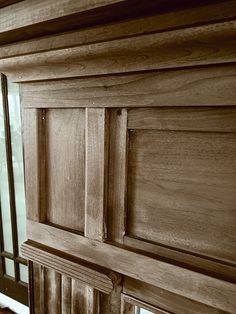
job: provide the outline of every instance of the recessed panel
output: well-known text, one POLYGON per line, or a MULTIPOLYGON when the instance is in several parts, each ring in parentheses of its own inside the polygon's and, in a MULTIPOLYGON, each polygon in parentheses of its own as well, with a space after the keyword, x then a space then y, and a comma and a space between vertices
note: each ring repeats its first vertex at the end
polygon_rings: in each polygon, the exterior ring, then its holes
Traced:
POLYGON ((150 130, 141 129, 129 131, 128 168, 128 218, 127 233, 134 237, 169 246, 174 248, 178 248, 229 261, 236 261, 236 134, 232 133, 209 132, 150 130))
POLYGON ((46 135, 47 177, 47 221, 64 227, 83 232, 84 228, 84 213, 85 199, 84 195, 85 177, 85 114, 84 109, 60 109, 58 110, 48 110, 46 114, 46 135))

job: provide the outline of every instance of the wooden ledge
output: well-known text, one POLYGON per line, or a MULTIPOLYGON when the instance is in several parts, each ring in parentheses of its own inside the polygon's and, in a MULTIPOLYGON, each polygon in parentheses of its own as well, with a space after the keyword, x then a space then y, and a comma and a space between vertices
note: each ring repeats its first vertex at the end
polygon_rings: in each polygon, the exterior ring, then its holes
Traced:
POLYGON ((24 257, 28 259, 41 265, 54 270, 60 273, 74 279, 78 280, 83 283, 87 284, 96 289, 106 294, 110 294, 114 287, 120 280, 120 276, 115 273, 99 267, 89 264, 84 261, 70 257, 67 255, 63 256, 61 252, 32 241, 26 241, 21 247, 21 251, 24 257))

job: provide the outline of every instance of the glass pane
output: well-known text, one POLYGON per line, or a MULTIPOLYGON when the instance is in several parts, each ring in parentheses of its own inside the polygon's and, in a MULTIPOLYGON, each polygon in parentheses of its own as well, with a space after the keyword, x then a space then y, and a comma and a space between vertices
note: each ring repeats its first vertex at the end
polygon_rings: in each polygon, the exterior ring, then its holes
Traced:
POLYGON ((144 309, 137 307, 136 306, 135 313, 136 314, 154 314, 154 313, 144 309))
POLYGON ((13 248, 11 228, 10 204, 9 199, 8 173, 7 172, 6 152, 4 122, 3 111, 2 96, 0 92, 0 199, 1 205, 2 221, 2 225, 4 241, 4 250, 11 253, 13 252, 13 248))
POLYGON ((10 276, 13 277, 15 277, 14 264, 15 263, 11 260, 7 258, 5 258, 5 273, 10 276))
POLYGON ((16 204, 16 208, 18 240, 18 244, 19 248, 22 243, 26 240, 26 219, 25 198, 24 175, 23 152, 22 135, 21 116, 21 112, 19 92, 19 88, 18 84, 8 83, 8 94, 9 110, 10 122, 11 138, 12 154, 12 158, 14 177, 15 198, 16 204))
POLYGON ((28 283, 28 267, 22 264, 19 265, 20 271, 20 280, 24 282, 28 283))

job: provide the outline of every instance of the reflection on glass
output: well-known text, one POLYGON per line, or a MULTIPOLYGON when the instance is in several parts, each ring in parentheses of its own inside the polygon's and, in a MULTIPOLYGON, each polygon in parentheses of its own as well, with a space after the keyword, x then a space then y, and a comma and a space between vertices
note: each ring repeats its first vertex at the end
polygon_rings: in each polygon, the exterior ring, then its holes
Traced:
POLYGON ((15 277, 14 262, 11 260, 7 258, 5 258, 5 271, 6 275, 8 275, 12 277, 15 277))
POLYGON ((20 273, 20 280, 26 283, 28 283, 28 270, 27 266, 26 266, 22 264, 19 265, 20 273))
POLYGON ((154 314, 154 313, 144 309, 137 307, 135 307, 135 314, 154 314))
POLYGON ((2 96, 0 93, 0 201, 2 216, 2 223, 4 246, 4 250, 11 253, 13 252, 13 244, 12 239, 11 222, 10 210, 9 193, 8 178, 7 167, 6 150, 5 137, 4 120, 3 111, 2 96))
POLYGON ((12 159, 14 178, 15 198, 16 206, 17 226, 19 253, 20 251, 20 246, 26 239, 26 220, 25 197, 24 176, 23 153, 22 134, 21 117, 21 113, 19 92, 19 88, 18 84, 8 83, 8 95, 9 109, 10 123, 11 137, 12 155, 12 159))

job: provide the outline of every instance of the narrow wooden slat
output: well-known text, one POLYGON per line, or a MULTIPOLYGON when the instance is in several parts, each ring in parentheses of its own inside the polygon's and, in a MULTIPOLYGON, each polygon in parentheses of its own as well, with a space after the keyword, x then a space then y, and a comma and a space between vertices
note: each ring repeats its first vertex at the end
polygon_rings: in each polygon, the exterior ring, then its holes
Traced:
POLYGON ((127 144, 127 109, 118 109, 110 111, 110 119, 109 126, 110 124, 109 137, 109 164, 108 207, 107 211, 108 227, 108 239, 119 243, 123 243, 123 240, 125 229, 126 196, 126 164, 127 160, 126 156, 127 150, 126 148, 127 144))
POLYGON ((53 250, 49 251, 49 249, 43 247, 35 244, 26 242, 22 246, 22 254, 29 259, 33 261, 37 262, 46 267, 57 271, 64 275, 75 279, 80 281, 84 284, 86 283, 99 290, 105 293, 110 293, 113 288, 113 286, 118 278, 117 278, 111 274, 107 274, 94 269, 77 260, 76 262, 65 257, 56 254, 53 250))
POLYGON ((137 74, 121 75, 114 76, 112 75, 99 77, 57 81, 32 83, 27 83, 21 85, 23 107, 55 107, 59 108, 64 107, 127 107, 190 106, 218 106, 235 105, 236 92, 235 88, 236 80, 236 65, 222 65, 220 66, 214 66, 184 69, 180 70, 158 71, 137 74))
POLYGON ((197 131, 204 132, 208 131, 213 132, 236 132, 236 109, 231 107, 225 108, 209 107, 199 108, 152 108, 132 109, 128 111, 128 128, 131 129, 159 130, 186 131, 197 131))
POLYGON ((87 314, 100 314, 100 298, 99 291, 94 289, 88 286, 86 286, 86 308, 87 314))
POLYGON ((25 168, 26 195, 27 213, 27 218, 37 221, 44 221, 45 217, 46 201, 46 185, 45 156, 45 138, 44 134, 45 126, 45 114, 44 110, 24 110, 23 115, 24 154, 25 168))
POLYGON ((107 147, 108 143, 107 136, 107 123, 108 117, 106 109, 95 109, 91 108, 86 110, 86 142, 85 189, 85 236, 92 239, 96 239, 102 242, 106 237, 106 218, 107 174, 107 147))
POLYGON ((101 294, 100 297, 100 311, 104 314, 120 314, 121 312, 121 292, 123 288, 122 284, 120 283, 118 283, 113 289, 111 293, 109 295, 105 294, 101 294))
POLYGON ((62 277, 61 275, 61 314, 71 314, 71 278, 67 277, 63 275, 62 277))
POLYGON ((33 240, 52 247, 61 251, 68 252, 72 255, 83 259, 89 262, 97 264, 120 273, 143 281, 161 288, 186 297, 229 312, 233 312, 236 305, 235 295, 236 291, 236 285, 225 281, 221 280, 174 265, 123 249, 109 244, 91 240, 87 238, 72 233, 39 223, 32 221, 28 221, 28 237, 33 240), (79 243, 75 248, 74 243, 79 243))
POLYGON ((44 280, 45 280, 44 285, 45 308, 45 312, 49 314, 60 314, 61 304, 61 275, 53 270, 47 269, 48 268, 45 269, 44 280))
POLYGON ((72 290, 71 309, 71 314, 78 314, 76 313, 83 314, 88 314, 86 310, 87 309, 86 304, 86 287, 85 285, 81 285, 81 283, 72 279, 72 290))

